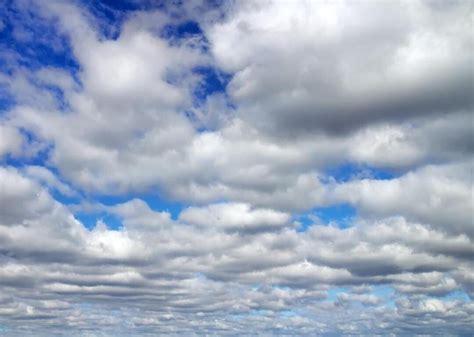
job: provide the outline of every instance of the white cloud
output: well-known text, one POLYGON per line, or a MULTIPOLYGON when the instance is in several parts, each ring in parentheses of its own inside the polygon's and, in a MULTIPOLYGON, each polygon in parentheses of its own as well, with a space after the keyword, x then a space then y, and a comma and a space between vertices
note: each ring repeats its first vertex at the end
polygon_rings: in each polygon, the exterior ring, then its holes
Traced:
MULTIPOLYGON (((194 207, 183 210, 178 221, 171 220, 168 213, 151 210, 143 201, 137 199, 104 209, 120 216, 125 227, 120 230, 110 230, 100 221, 94 230, 88 231, 70 215, 67 209, 52 199, 45 189, 13 168, 2 169, 2 181, 9 181, 1 190, 2 200, 12 200, 7 206, 9 218, 2 218, 0 237, 2 251, 14 258, 2 265, 0 286, 9 288, 11 294, 23 294, 17 299, 2 305, 3 314, 9 317, 22 317, 29 323, 31 319, 48 315, 50 322, 70 322, 76 320, 79 309, 86 327, 95 322, 90 312, 79 306, 86 298, 107 311, 121 303, 127 307, 121 314, 127 315, 131 311, 142 313, 140 326, 148 326, 153 330, 166 328, 161 325, 178 324, 182 330, 193 327, 198 321, 178 322, 192 313, 202 323, 217 317, 229 330, 240 331, 234 324, 233 315, 242 315, 246 327, 264 329, 247 314, 248 310, 262 310, 262 316, 269 324, 283 312, 297 308, 305 312, 324 309, 328 304, 326 291, 335 285, 348 287, 375 284, 391 285, 400 294, 430 294, 438 296, 469 286, 468 271, 472 269, 468 258, 472 253, 472 242, 465 236, 448 236, 442 232, 398 218, 362 223, 347 229, 315 225, 307 232, 298 233, 292 226, 280 227, 288 224, 288 214, 268 209, 251 208, 245 204, 217 204, 200 208, 194 207), (233 227, 245 231, 245 235, 221 231, 233 227), (262 225, 266 231, 248 231, 262 225), (23 208, 28 202, 31 213, 24 212, 23 208)), ((395 324, 400 319, 409 319, 411 313, 403 311, 390 320, 383 298, 361 293, 336 296, 334 310, 347 309, 350 302, 357 301, 385 313, 387 324, 395 324)), ((307 319, 295 320, 287 329, 300 329, 302 324, 310 331, 332 331, 328 321, 308 314, 307 319)), ((205 329, 211 331, 217 327, 209 321, 205 329)), ((435 307, 427 301, 426 308, 435 307)), ((353 323, 359 329, 355 315, 353 323)), ((374 324, 364 318, 364 324, 374 324)))
MULTIPOLYGON (((198 0, 180 6, 166 5, 166 11, 132 11, 128 15, 103 5, 123 20, 113 39, 101 35, 102 21, 77 3, 18 1, 8 17, 23 13, 25 24, 9 17, 22 41, 31 41, 37 28, 49 25, 71 44, 73 60, 80 66, 73 71, 50 65, 31 69, 20 55, 8 54, 12 70, 0 75, 0 84, 13 96, 14 106, 0 115, 0 295, 0 332, 8 335, 82 335, 87 331, 116 336, 141 335, 245 334, 280 335, 468 334, 472 330, 473 260, 472 156, 471 37, 467 3, 410 1, 379 3, 280 1, 228 3, 216 9, 198 0), (205 79, 192 71, 197 65, 229 73, 229 86, 197 103, 193 93, 205 79), (338 227, 340 218, 311 223, 311 210, 343 203, 354 207, 356 214, 347 228, 338 227), (196 19, 204 35, 167 39, 159 32, 166 26, 185 22, 196 19), (351 171, 348 179, 330 175, 346 164, 365 172, 351 171), (73 212, 97 218, 95 228, 88 230, 73 212), (183 209, 175 214, 160 203, 171 199, 183 209), (396 177, 385 181, 376 178, 380 168, 396 177), (108 228, 110 219, 120 222, 116 229, 108 228)), ((58 37, 51 37, 51 45, 58 50, 58 37)))
POLYGON ((470 25, 468 5, 460 2, 438 6, 422 1, 406 1, 389 3, 373 2, 356 3, 345 1, 332 3, 304 1, 268 1, 263 4, 248 2, 234 6, 227 20, 207 28, 213 53, 220 67, 235 74, 229 86, 229 93, 238 105, 239 115, 267 132, 289 134, 292 138, 320 130, 331 133, 347 131, 382 121, 403 120, 422 115, 433 115, 471 108, 472 73, 470 55, 474 41, 465 28, 470 25))
POLYGON ((392 180, 374 180, 366 179, 354 181, 335 187, 336 198, 350 202, 367 215, 376 215, 380 216, 401 215, 413 220, 423 222, 448 233, 465 234, 472 238, 473 234, 472 200, 472 181, 471 176, 472 164, 469 160, 456 164, 427 166, 392 180))
POLYGON ((12 127, 8 125, 4 125, 0 124, 0 158, 7 154, 17 155, 21 153, 21 151, 24 140, 21 134, 17 129, 12 127))
POLYGON ((42 166, 29 166, 24 169, 26 175, 49 187, 57 191, 66 196, 77 196, 76 192, 70 187, 66 184, 60 181, 51 171, 46 168, 42 166))
POLYGON ((208 206, 204 208, 199 208, 193 207, 185 209, 180 215, 180 220, 194 225, 219 228, 240 231, 254 231, 272 229, 278 228, 287 224, 290 219, 290 215, 286 213, 276 211, 269 209, 252 209, 249 204, 233 203, 222 203, 208 206))

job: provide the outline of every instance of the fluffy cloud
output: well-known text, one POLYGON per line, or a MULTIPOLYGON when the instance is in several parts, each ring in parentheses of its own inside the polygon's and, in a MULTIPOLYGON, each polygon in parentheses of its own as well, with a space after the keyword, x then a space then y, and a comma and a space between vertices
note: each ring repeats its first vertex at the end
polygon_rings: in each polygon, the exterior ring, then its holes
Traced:
POLYGON ((319 130, 331 133, 349 131, 371 123, 467 110, 471 108, 472 74, 470 55, 473 47, 473 40, 466 29, 470 24, 468 3, 453 2, 443 6, 421 1, 403 1, 389 4, 372 2, 356 3, 344 1, 329 4, 322 2, 301 1, 293 2, 270 1, 263 4, 249 2, 235 9, 227 21, 208 27, 213 53, 221 67, 236 74, 229 85, 229 92, 238 104, 241 115, 264 130, 295 136, 319 130))
POLYGON ((7 154, 16 154, 20 152, 22 147, 23 139, 19 131, 18 130, 7 125, 0 125, 0 157, 1 157, 7 154))
POLYGON ((363 213, 375 215, 396 215, 401 214, 414 220, 424 222, 449 233, 465 234, 472 238, 473 234, 472 199, 472 192, 473 186, 471 176, 472 163, 469 161, 446 165, 427 166, 407 174, 397 179, 382 181, 377 181, 366 179, 343 184, 337 187, 335 193, 342 199, 355 204, 363 213))
MULTIPOLYGON (((469 291, 469 282, 461 275, 471 268, 471 259, 474 253, 472 242, 465 236, 450 237, 419 224, 407 222, 402 218, 393 218, 377 223, 362 223, 347 229, 316 225, 306 232, 298 232, 288 221, 288 215, 268 209, 250 209, 246 204, 220 204, 183 210, 178 221, 173 221, 168 213, 151 210, 144 202, 137 199, 111 207, 102 206, 122 219, 125 228, 110 231, 102 221, 91 231, 85 229, 66 208, 52 199, 47 190, 12 168, 1 170, 3 180, 12 184, 2 186, 2 200, 12 200, 2 211, 1 235, 2 251, 1 286, 19 298, 5 300, 3 316, 20 317, 27 323, 40 318, 50 323, 63 320, 62 326, 74 327, 75 318, 87 325, 93 324, 92 313, 80 304, 86 301, 105 308, 127 302, 128 310, 137 311, 143 318, 127 328, 146 327, 161 330, 166 323, 178 324, 180 317, 203 312, 202 325, 212 312, 220 317, 224 330, 237 328, 233 316, 242 316, 256 329, 261 329, 260 323, 251 321, 257 316, 267 319, 298 307, 304 313, 329 305, 327 291, 331 286, 354 287, 354 294, 340 293, 333 304, 340 308, 356 302, 385 311, 388 299, 356 290, 367 284, 391 286, 400 294, 417 294, 443 296, 453 291, 469 291), (42 296, 31 297, 30 293, 40 289, 42 296), (162 309, 153 313, 154 305, 159 305, 162 309), (261 312, 256 316, 249 314, 249 310, 261 312), (164 312, 174 313, 165 320, 164 312), (26 204, 31 213, 23 212, 26 204)), ((309 331, 332 331, 327 321, 319 321, 301 317, 309 331)), ((454 305, 440 300, 433 306, 426 306, 441 314, 445 306, 454 305)), ((194 322, 180 323, 178 329, 192 329, 194 322)), ((217 330, 218 324, 208 322, 207 331, 217 330)), ((404 316, 395 319, 410 319, 411 311, 405 312, 401 308, 404 316)), ((284 327, 290 331, 299 328, 297 324, 284 327)), ((394 317, 388 323, 397 324, 394 317)))
POLYGON ((0 89, 9 95, 0 107, 0 333, 7 336, 88 335, 92 330, 101 335, 330 335, 419 334, 468 335, 473 329, 474 265, 472 177, 472 41, 468 3, 459 2, 401 1, 396 3, 295 1, 229 2, 216 7, 200 1, 154 9, 146 6, 139 10, 56 1, 46 2, 17 0, 8 6, 0 31, 11 35, 12 51, 0 44, 0 63, 9 65, 0 75, 0 89), (331 206, 351 206, 356 214, 347 222, 340 213, 331 217, 331 206), (52 35, 48 41, 39 32, 44 30, 52 35), (179 206, 169 211, 168 201, 179 206))
POLYGON ((199 226, 210 226, 218 228, 220 227, 231 230, 253 231, 264 230, 267 228, 272 229, 280 227, 288 222, 290 218, 289 214, 268 209, 251 209, 249 204, 218 204, 209 206, 205 209, 199 208, 189 208, 183 211, 180 215, 180 220, 199 226))

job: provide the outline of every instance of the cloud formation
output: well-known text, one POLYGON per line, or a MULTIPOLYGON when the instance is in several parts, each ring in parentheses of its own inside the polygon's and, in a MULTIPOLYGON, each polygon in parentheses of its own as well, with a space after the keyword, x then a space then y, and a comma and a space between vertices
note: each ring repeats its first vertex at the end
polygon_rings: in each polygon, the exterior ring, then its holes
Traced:
POLYGON ((0 333, 5 336, 256 335, 469 335, 474 329, 474 265, 472 98, 472 22, 469 2, 405 1, 387 3, 375 2, 259 1, 210 3, 201 1, 157 7, 134 1, 95 5, 81 2, 16 0, 7 5, 0 29, 8 44, 0 43, 0 95, 0 157, 0 333))

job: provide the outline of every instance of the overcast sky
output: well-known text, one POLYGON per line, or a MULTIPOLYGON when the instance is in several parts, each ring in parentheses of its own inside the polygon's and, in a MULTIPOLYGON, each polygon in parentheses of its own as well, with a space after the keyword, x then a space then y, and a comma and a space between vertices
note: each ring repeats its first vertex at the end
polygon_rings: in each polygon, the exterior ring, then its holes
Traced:
POLYGON ((153 1, 5 0, 0 2, 0 336, 152 336, 161 335, 272 336, 419 335, 471 336, 474 331, 473 110, 473 2, 469 0, 331 1, 278 0, 270 1, 153 1))

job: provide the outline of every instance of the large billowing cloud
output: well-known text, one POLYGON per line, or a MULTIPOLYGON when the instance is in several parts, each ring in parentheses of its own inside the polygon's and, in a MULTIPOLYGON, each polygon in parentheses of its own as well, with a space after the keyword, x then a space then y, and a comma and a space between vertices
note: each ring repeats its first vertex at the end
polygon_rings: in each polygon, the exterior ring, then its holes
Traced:
POLYGON ((405 1, 387 3, 366 1, 362 3, 342 1, 332 3, 313 1, 270 1, 263 4, 247 2, 242 8, 237 8, 229 19, 208 29, 213 51, 219 65, 235 74, 229 85, 229 92, 238 104, 243 117, 272 132, 289 133, 293 136, 320 130, 330 133, 348 131, 368 124, 467 110, 472 107, 472 60, 473 42, 469 29, 471 22, 468 2, 452 2, 448 3, 405 1))
POLYGON ((113 5, 92 5, 80 2, 15 0, 8 5, 0 21, 0 30, 8 44, 0 44, 0 95, 0 218, 0 333, 7 336, 164 335, 469 335, 474 329, 474 272, 472 70, 473 45, 470 2, 459 1, 339 2, 303 1, 224 2, 218 6, 202 1, 156 7, 134 1, 113 5))

